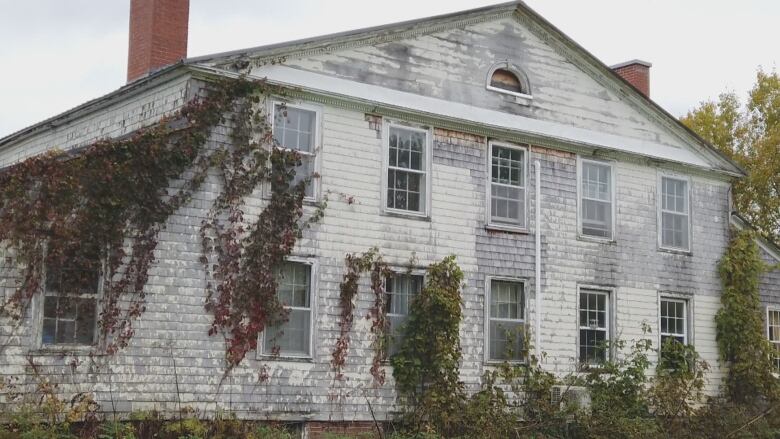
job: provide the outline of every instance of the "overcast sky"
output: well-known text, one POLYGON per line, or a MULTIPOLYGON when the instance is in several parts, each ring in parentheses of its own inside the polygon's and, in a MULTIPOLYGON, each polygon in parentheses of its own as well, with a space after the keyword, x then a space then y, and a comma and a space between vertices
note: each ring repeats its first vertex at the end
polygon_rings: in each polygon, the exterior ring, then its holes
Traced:
MULTIPOLYGON (((726 0, 526 0, 530 6, 604 62, 609 65, 635 58, 651 61, 651 96, 675 116, 681 115, 703 100, 713 98, 726 89, 737 91, 743 98, 754 81, 757 68, 774 69, 780 60, 780 0, 726 0)), ((129 0, 0 0, 0 136, 6 135, 118 88, 125 83, 126 73, 129 0)), ((189 57, 406 20, 493 4, 497 0, 396 0, 385 2, 346 0, 315 1, 311 0, 191 0, 189 40, 189 57)))

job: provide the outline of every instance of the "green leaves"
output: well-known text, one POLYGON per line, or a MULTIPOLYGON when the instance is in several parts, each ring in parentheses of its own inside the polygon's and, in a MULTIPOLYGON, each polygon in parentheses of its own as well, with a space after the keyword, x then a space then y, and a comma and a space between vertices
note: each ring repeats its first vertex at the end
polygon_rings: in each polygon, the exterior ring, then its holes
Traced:
POLYGON ((728 395, 732 401, 745 404, 756 403, 763 398, 773 400, 780 398, 780 386, 773 376, 772 348, 765 336, 763 317, 759 296, 759 279, 766 267, 760 256, 754 233, 750 230, 738 231, 732 229, 732 237, 726 252, 720 262, 718 267, 723 286, 721 301, 722 306, 715 317, 716 327, 716 334, 721 360, 729 366, 729 372, 726 383, 728 395))
POLYGON ((716 101, 705 102, 682 118, 681 121, 746 170, 749 176, 734 183, 734 199, 737 209, 765 236, 776 242, 780 240, 780 77, 776 71, 769 73, 759 70, 756 75, 756 82, 748 97, 746 104, 742 106, 738 97, 733 93, 722 93, 716 101))

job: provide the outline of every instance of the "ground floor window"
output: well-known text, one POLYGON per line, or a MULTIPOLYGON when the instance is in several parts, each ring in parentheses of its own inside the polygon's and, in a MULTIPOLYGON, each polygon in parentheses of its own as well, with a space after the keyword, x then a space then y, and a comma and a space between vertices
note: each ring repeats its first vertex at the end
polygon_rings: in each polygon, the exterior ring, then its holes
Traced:
POLYGON ((269 354, 278 349, 279 355, 307 357, 311 355, 312 300, 311 264, 289 261, 281 265, 277 273, 277 295, 279 300, 288 312, 287 322, 267 328, 264 339, 263 353, 269 354))
POLYGON ((403 326, 409 314, 410 309, 415 297, 421 292, 423 285, 423 275, 399 274, 394 274, 389 276, 385 280, 385 310, 389 325, 387 352, 389 356, 396 354, 400 347, 401 342, 403 338, 403 326))
POLYGON ((525 295, 523 283, 518 281, 495 279, 491 279, 488 284, 489 288, 488 294, 489 306, 488 331, 487 330, 488 340, 487 344, 489 348, 488 360, 505 360, 522 361, 524 356, 525 295))
POLYGON ((609 304, 610 296, 608 291, 582 288, 579 294, 579 344, 578 349, 580 364, 599 364, 605 362, 608 357, 608 343, 610 339, 609 312, 609 304))

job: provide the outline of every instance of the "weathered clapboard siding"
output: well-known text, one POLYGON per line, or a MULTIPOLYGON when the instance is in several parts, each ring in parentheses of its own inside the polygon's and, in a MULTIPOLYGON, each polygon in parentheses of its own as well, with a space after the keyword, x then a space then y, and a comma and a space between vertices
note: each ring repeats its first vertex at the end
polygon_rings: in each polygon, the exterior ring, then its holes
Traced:
MULTIPOLYGON (((23 325, 19 336, 0 356, 3 376, 26 376, 30 386, 34 381, 24 356, 29 353, 44 375, 60 384, 63 394, 94 391, 105 410, 176 409, 178 399, 205 412, 226 408, 254 418, 338 420, 371 419, 364 399, 368 397, 381 420, 395 408, 392 375, 381 389, 372 386, 370 324, 364 317, 373 299, 366 285, 360 292, 344 381, 336 381, 330 366, 331 353, 338 333, 338 285, 343 274, 345 254, 378 246, 388 262, 402 267, 414 253, 422 267, 454 252, 465 273, 462 379, 474 390, 484 369, 485 275, 497 275, 528 278, 529 323, 534 323, 533 235, 486 231, 485 227, 487 138, 434 129, 431 220, 402 218, 381 213, 382 138, 374 119, 361 113, 324 106, 322 110, 322 191, 331 193, 324 221, 307 232, 294 254, 314 258, 318 265, 315 320, 315 348, 312 361, 247 359, 222 385, 224 346, 219 337, 207 337, 211 317, 203 309, 205 278, 199 259, 198 226, 219 189, 218 181, 212 177, 188 205, 175 214, 162 234, 147 289, 147 311, 136 324, 136 334, 128 348, 113 357, 95 359, 102 366, 93 368, 85 357, 74 368, 71 354, 28 352, 34 330, 23 325), (267 366, 270 380, 258 382, 258 372, 267 366), (355 196, 356 203, 348 204, 344 196, 355 196)), ((653 328, 652 340, 657 340, 658 291, 692 293, 695 309, 695 344, 714 367, 710 383, 713 393, 719 381, 712 318, 718 305, 718 285, 714 266, 726 243, 728 184, 700 177, 693 179, 692 196, 694 233, 692 255, 677 255, 657 251, 656 197, 658 168, 617 162, 617 226, 615 243, 601 244, 576 239, 576 155, 531 146, 529 174, 529 226, 534 232, 534 210, 540 205, 542 222, 544 310, 540 349, 546 353, 545 367, 562 375, 573 372, 576 353, 577 284, 591 284, 614 288, 616 330, 625 340, 642 336, 639 325, 644 320, 653 328), (542 200, 534 200, 534 161, 541 161, 542 200)), ((264 205, 259 195, 248 202, 248 215, 256 215, 264 205)), ((217 128, 211 142, 228 142, 227 127, 217 128)), ((49 147, 48 140, 41 136, 39 148, 49 147)))
POLYGON ((548 44, 536 33, 522 24, 516 17, 510 17, 470 25, 463 27, 404 39, 286 60, 287 65, 362 82, 447 100, 566 124, 577 127, 652 141, 683 148, 683 141, 667 129, 652 121, 615 92, 606 88, 548 44), (507 60, 523 69, 528 76, 533 94, 533 104, 529 106, 518 105, 513 97, 485 90, 487 74, 493 64, 507 60))
POLYGON ((773 269, 762 275, 760 285, 761 299, 764 304, 774 306, 780 306, 780 267, 778 267, 780 260, 776 259, 765 250, 760 250, 763 261, 771 267, 775 267, 773 269))
POLYGON ((85 110, 83 114, 71 120, 65 121, 53 120, 46 128, 31 136, 12 143, 4 148, 0 153, 0 166, 5 166, 51 149, 65 150, 90 144, 98 139, 120 137, 155 122, 165 115, 171 114, 181 107, 190 95, 187 87, 190 75, 184 74, 170 78, 164 84, 148 89, 142 89, 136 92, 131 89, 123 96, 104 106, 98 106, 92 111, 85 110))

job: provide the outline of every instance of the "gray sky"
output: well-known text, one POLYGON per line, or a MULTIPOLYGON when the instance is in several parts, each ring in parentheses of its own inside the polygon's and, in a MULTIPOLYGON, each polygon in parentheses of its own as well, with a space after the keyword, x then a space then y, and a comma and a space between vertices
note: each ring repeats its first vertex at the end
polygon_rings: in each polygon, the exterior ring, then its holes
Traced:
MULTIPOLYGON (((724 90, 734 90, 743 98, 754 81, 757 68, 774 69, 780 60, 780 26, 780 2, 773 0, 743 0, 738 2, 719 0, 527 0, 528 4, 605 63, 612 64, 635 58, 651 61, 651 96, 675 116, 681 115, 701 101, 715 97, 724 90)), ((129 0, 0 0, 0 136, 6 135, 122 86, 125 82, 129 0)), ((501 0, 448 0, 444 1, 396 0, 390 2, 289 0, 191 0, 189 40, 189 57, 417 18, 493 4, 501 0)))

